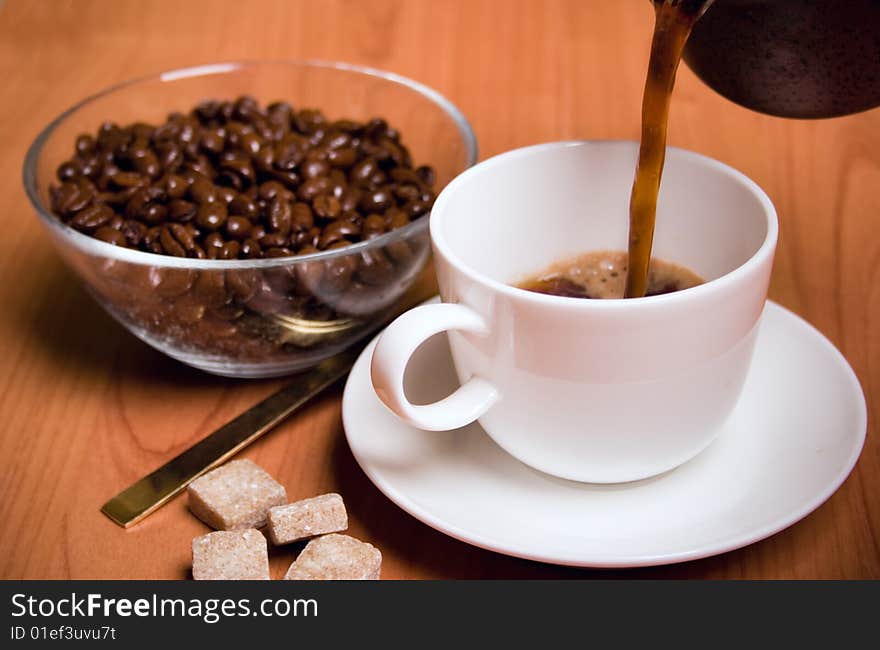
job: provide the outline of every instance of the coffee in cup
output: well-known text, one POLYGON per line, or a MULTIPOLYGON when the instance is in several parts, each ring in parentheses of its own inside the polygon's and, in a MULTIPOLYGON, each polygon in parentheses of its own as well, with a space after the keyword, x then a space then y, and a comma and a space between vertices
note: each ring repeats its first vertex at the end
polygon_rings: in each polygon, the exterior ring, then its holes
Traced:
MULTIPOLYGON (((624 251, 595 251, 556 262, 543 270, 515 284, 519 288, 544 294, 577 298, 600 299, 619 299, 624 297, 628 266, 628 253, 624 251)), ((703 279, 691 270, 674 263, 654 258, 650 263, 646 287, 646 296, 660 295, 698 286, 703 283, 703 279)))

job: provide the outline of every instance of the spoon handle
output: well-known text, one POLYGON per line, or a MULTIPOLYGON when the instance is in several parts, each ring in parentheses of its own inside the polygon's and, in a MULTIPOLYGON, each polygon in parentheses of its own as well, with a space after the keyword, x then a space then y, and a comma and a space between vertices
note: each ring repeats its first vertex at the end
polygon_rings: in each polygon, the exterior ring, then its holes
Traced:
POLYGON ((119 525, 127 528, 139 522, 179 493, 195 478, 224 462, 272 428, 315 396, 348 373, 365 344, 358 344, 322 362, 315 368, 297 375, 284 387, 222 426, 208 436, 121 492, 102 506, 101 511, 119 525))

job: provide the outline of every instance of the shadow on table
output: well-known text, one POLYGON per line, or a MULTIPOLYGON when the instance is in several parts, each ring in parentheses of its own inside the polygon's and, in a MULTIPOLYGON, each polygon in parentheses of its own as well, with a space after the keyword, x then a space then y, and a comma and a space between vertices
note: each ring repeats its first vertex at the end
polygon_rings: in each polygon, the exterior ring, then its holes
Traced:
POLYGON ((161 384, 173 384, 177 388, 189 386, 228 386, 231 380, 210 375, 169 358, 135 337, 103 310, 87 292, 78 279, 58 258, 48 251, 29 263, 42 269, 41 273, 25 273, 15 281, 26 286, 19 287, 19 295, 34 297, 34 304, 6 304, 7 314, 20 345, 42 352, 61 375, 84 375, 87 380, 105 375, 111 367, 114 373, 137 377, 138 381, 161 384))

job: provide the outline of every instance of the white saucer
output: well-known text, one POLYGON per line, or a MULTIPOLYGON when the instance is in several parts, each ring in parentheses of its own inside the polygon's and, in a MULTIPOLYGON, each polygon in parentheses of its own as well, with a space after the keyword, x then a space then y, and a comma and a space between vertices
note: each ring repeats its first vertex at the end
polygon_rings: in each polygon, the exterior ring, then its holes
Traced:
MULTIPOLYGON (((370 385, 369 365, 375 341, 361 354, 346 384, 343 402, 343 420, 348 442, 358 463, 376 486, 396 504, 425 523, 459 540, 503 554, 557 564, 597 567, 625 567, 664 564, 700 558, 739 548, 771 535, 800 520, 829 498, 849 474, 861 451, 866 431, 866 405, 858 380, 841 354, 818 331, 784 308, 769 302, 765 309, 754 360, 742 398, 718 439, 695 459, 660 477, 619 485, 589 485, 558 479, 527 467, 497 447, 477 423, 452 432, 426 432, 402 423, 381 404, 370 385)), ((444 334, 422 345, 407 369, 407 393, 413 401, 426 403, 446 395, 458 386, 444 334)))

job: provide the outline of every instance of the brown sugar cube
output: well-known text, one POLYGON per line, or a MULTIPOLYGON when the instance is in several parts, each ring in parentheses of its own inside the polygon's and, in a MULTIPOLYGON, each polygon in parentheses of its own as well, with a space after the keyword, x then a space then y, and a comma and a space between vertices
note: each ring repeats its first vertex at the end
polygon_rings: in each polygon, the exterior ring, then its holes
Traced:
POLYGON ((370 544, 345 535, 329 534, 310 541, 297 559, 293 562, 285 576, 285 580, 379 580, 382 558, 380 551, 370 544))
POLYGON ((190 483, 187 490, 189 508, 197 517, 210 526, 219 530, 240 530, 250 528, 259 528, 265 525, 268 508, 287 503, 285 488, 271 477, 267 472, 251 461, 247 459, 232 461, 206 474, 190 483))
POLYGON ((195 580, 270 580, 266 538, 258 531, 253 529, 240 531, 217 531, 194 538, 192 544, 192 573, 195 580))
POLYGON ((347 513, 341 495, 334 493, 330 493, 271 508, 268 512, 268 533, 273 544, 280 545, 328 533, 343 531, 348 527, 347 513))

